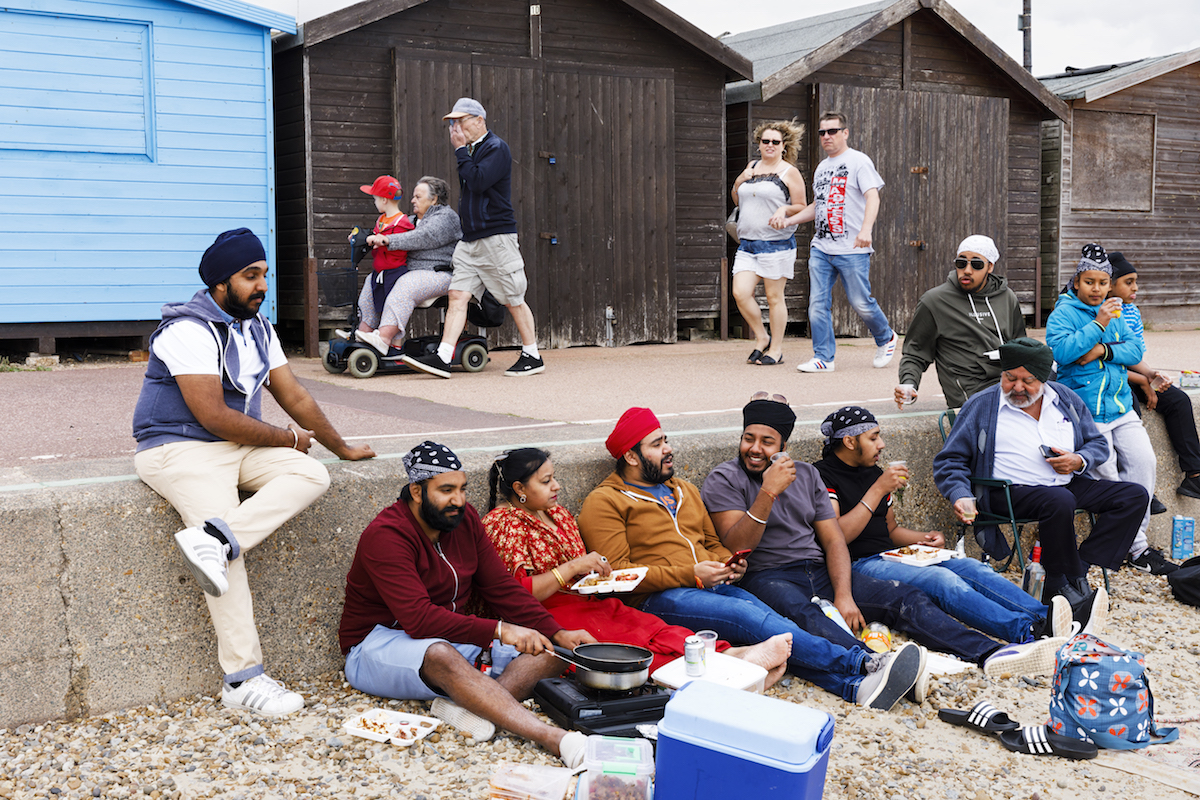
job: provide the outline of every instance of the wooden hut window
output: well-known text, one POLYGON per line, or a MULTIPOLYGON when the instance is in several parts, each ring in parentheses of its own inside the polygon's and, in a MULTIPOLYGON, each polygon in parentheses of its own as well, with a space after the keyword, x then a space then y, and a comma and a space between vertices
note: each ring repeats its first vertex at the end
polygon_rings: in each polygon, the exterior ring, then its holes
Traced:
POLYGON ((1075 110, 1073 114, 1071 196, 1071 210, 1152 211, 1155 155, 1155 116, 1147 114, 1100 112, 1075 110))
POLYGON ((4 33, 4 47, 0 54, 0 149, 144 156, 152 156, 150 54, 150 26, 146 23, 0 9, 0 28, 4 33))

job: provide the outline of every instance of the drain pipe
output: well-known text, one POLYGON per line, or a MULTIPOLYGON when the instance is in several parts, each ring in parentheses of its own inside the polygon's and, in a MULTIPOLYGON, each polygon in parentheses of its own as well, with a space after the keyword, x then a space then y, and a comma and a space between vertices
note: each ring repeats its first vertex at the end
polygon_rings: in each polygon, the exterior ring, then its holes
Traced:
POLYGON ((614 323, 616 318, 614 310, 612 306, 606 306, 605 313, 605 331, 606 339, 605 346, 610 347, 614 347, 614 323))

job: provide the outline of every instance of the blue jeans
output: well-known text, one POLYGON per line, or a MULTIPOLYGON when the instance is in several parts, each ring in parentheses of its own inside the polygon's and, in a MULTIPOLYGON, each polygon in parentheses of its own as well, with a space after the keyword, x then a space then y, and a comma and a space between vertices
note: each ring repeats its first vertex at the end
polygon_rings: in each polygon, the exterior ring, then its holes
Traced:
MULTIPOLYGON (((999 648, 997 643, 980 633, 966 627, 934 605, 928 596, 915 587, 892 580, 880 580, 859 574, 852 577, 853 600, 867 622, 881 622, 891 628, 902 631, 919 643, 935 651, 950 653, 964 660, 981 665, 987 656, 999 648)), ((826 637, 837 643, 854 638, 832 620, 810 598, 817 596, 833 601, 834 593, 825 562, 809 560, 749 573, 740 581, 742 586, 775 610, 815 636, 826 637)))
POLYGON ((870 268, 870 254, 828 255, 812 246, 809 258, 810 294, 808 316, 815 357, 825 361, 835 360, 836 344, 832 320, 832 293, 835 284, 840 278, 850 304, 867 326, 877 346, 886 345, 894 335, 887 319, 872 294, 869 272, 870 268))
POLYGON ((976 559, 960 558, 944 561, 934 566, 919 567, 884 560, 879 554, 854 561, 853 573, 883 580, 894 580, 917 587, 932 598, 936 605, 952 616, 983 632, 1009 642, 1021 643, 1031 638, 1031 624, 1046 617, 1047 607, 986 565, 976 559))
POLYGON ((771 609, 748 592, 736 586, 719 585, 709 589, 687 588, 669 589, 649 595, 641 606, 641 610, 659 617, 668 623, 696 630, 710 629, 716 631, 719 637, 737 645, 755 644, 781 633, 792 633, 792 648, 787 667, 791 673, 851 702, 855 702, 857 688, 863 677, 864 662, 871 654, 862 644, 839 628, 837 643, 810 634, 771 609))

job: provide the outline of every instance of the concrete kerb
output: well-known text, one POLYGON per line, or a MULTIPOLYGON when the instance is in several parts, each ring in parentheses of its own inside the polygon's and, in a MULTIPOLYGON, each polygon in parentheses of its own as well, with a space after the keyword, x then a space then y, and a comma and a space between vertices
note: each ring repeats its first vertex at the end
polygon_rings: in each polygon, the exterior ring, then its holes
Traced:
MULTIPOLYGON (((10 610, 0 625, 0 727, 99 712, 218 690, 220 675, 210 624, 199 591, 176 552, 170 535, 182 526, 173 508, 131 476, 0 492, 0 515, 16 546, 0 570, 0 585, 10 610)), ((326 495, 247 556, 267 670, 284 681, 320 674, 343 666, 336 638, 345 577, 360 532, 382 508, 393 502, 406 480, 398 455, 359 463, 331 462, 332 487, 326 495)), ((906 527, 953 530, 953 516, 931 481, 931 461, 941 445, 934 412, 892 415, 882 418, 888 447, 885 459, 906 459, 915 476, 896 512, 906 527)), ((598 440, 541 443, 551 450, 563 489, 559 500, 576 514, 587 492, 610 472, 613 463, 598 440)), ((667 427, 676 447, 676 467, 680 476, 699 484, 714 466, 734 455, 738 429, 674 430, 667 427)), ((1180 475, 1158 416, 1147 414, 1147 427, 1159 455, 1159 496, 1174 512, 1196 517, 1200 502, 1173 494, 1180 475)), ((469 472, 469 501, 482 511, 487 505, 486 470, 501 447, 475 447, 446 436, 469 472)), ((800 421, 789 449, 795 458, 810 461, 819 457, 821 441, 813 421, 800 421)), ((1170 514, 1153 517, 1150 542, 1169 549, 1170 514)))

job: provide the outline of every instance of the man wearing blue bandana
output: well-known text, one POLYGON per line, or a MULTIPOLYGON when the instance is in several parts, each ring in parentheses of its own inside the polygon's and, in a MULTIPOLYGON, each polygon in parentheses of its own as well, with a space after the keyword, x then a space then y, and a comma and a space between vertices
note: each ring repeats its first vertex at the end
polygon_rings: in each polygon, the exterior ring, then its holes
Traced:
POLYGON ((306 454, 315 439, 343 460, 373 458, 371 447, 348 445, 292 373, 270 322, 259 311, 267 290, 267 263, 263 245, 249 229, 244 228, 223 232, 202 256, 199 272, 206 286, 187 302, 164 305, 162 323, 151 337, 149 362, 133 419, 136 474, 177 510, 187 528, 175 534, 175 542, 205 594, 218 643, 218 658, 224 674, 222 704, 273 717, 303 708, 303 699, 265 674, 243 555, 323 494, 330 484, 326 467, 306 454), (280 428, 261 421, 261 395, 265 387, 295 423, 280 428), (254 493, 240 502, 239 491, 254 493))

